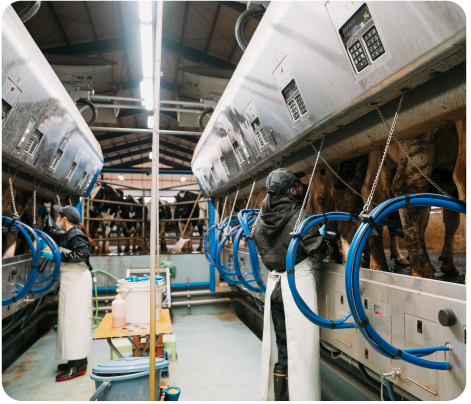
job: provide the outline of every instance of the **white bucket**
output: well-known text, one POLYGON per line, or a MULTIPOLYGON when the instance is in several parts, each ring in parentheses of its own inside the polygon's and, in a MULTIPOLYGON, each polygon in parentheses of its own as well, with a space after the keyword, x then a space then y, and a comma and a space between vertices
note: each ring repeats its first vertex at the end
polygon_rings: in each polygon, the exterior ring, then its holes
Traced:
MULTIPOLYGON (((138 282, 128 282, 123 279, 119 279, 117 287, 121 290, 121 294, 126 302, 126 323, 130 323, 134 324, 139 323, 150 323, 150 281, 138 282)), ((165 287, 165 280, 163 277, 158 283, 156 287, 156 321, 160 320, 162 305, 162 294, 165 287)))

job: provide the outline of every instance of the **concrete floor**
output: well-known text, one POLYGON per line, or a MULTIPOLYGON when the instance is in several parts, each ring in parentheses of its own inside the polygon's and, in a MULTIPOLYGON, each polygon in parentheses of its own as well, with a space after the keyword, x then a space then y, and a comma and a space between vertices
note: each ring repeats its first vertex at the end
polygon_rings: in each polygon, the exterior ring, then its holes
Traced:
MULTIPOLYGON (((229 306, 218 306, 194 307, 189 315, 185 310, 174 310, 172 314, 173 333, 177 335, 177 360, 170 363, 170 377, 164 380, 170 385, 181 387, 182 393, 179 400, 190 401, 229 400, 234 401, 259 400, 261 341, 231 312, 229 306)), ((94 382, 90 378, 90 373, 94 365, 110 359, 110 350, 106 341, 93 341, 89 361, 87 374, 67 382, 55 383, 56 367, 60 361, 55 360, 55 349, 56 333, 52 331, 41 338, 24 354, 2 374, 2 382, 5 392, 14 400, 43 401, 88 401, 95 390, 94 382)))

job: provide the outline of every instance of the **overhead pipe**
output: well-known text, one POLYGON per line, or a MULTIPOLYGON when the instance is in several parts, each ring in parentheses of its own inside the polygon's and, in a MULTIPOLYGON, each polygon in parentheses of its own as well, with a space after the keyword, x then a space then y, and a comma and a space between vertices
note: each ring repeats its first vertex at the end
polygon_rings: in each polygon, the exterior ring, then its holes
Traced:
POLYGON ((244 11, 239 17, 236 23, 235 30, 236 39, 238 44, 245 53, 248 44, 245 39, 243 34, 243 30, 245 25, 248 20, 256 15, 264 14, 266 10, 261 4, 260 6, 244 11))
MULTIPOLYGON (((144 107, 146 106, 138 105, 130 105, 110 104, 92 104, 97 108, 110 108, 131 109, 148 110, 144 107)), ((165 107, 160 107, 160 111, 181 112, 200 114, 203 112, 202 110, 190 109, 181 108, 165 107)))
POLYGON ((30 19, 36 14, 40 7, 41 3, 41 1, 32 1, 27 4, 18 14, 19 17, 23 23, 27 22, 30 19))
MULTIPOLYGON (((90 100, 109 101, 115 100, 118 101, 143 102, 145 102, 143 98, 126 97, 107 95, 98 95, 92 94, 89 96, 90 100)), ((189 101, 171 100, 160 100, 160 104, 179 105, 190 107, 199 108, 203 108, 204 104, 200 102, 189 101)))

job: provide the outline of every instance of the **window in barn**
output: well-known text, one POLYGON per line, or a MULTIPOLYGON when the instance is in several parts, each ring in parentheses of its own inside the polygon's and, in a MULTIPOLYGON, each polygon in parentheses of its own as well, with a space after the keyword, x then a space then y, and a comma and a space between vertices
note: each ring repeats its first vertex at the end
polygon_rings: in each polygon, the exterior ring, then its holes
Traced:
POLYGON ((84 172, 82 175, 81 179, 79 181, 78 186, 79 188, 82 187, 85 182, 87 176, 87 172, 84 172))
POLYGON ((29 122, 27 127, 24 132, 20 140, 17 145, 17 149, 20 149, 23 145, 27 136, 28 136, 32 129, 34 125, 34 122, 29 122))
POLYGON ((236 140, 233 144, 235 156, 239 165, 242 165, 245 161, 242 149, 239 145, 237 141, 236 140))
POLYGON ((8 115, 8 114, 12 108, 9 103, 7 103, 2 97, 2 122, 5 120, 8 115))
POLYGON ((216 184, 216 185, 219 184, 219 179, 215 171, 214 167, 210 167, 212 168, 210 170, 216 184))

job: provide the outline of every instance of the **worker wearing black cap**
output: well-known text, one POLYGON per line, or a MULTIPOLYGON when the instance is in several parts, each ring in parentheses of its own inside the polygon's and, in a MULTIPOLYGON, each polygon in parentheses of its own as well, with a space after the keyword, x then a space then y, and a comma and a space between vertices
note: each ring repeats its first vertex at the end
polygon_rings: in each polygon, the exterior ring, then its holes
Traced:
MULTIPOLYGON (((295 174, 287 168, 279 168, 270 173, 266 180, 267 195, 262 205, 262 212, 255 228, 253 238, 263 263, 270 272, 267 283, 265 301, 262 355, 261 399, 280 401, 305 401, 320 400, 319 328, 304 317, 296 305, 289 288, 286 272, 286 257, 305 194, 305 188, 299 180, 305 173, 295 174)), ((313 226, 303 237, 296 254, 295 278, 298 292, 313 311, 317 313, 317 300, 315 278, 310 264, 322 261, 329 254, 330 244, 319 231, 319 226, 313 226)), ((301 221, 312 214, 304 209, 301 214, 301 221)))
MULTIPOLYGON (((58 366, 58 370, 62 372, 56 376, 56 381, 66 381, 86 373, 87 367, 87 357, 91 347, 92 297, 92 278, 87 264, 90 253, 90 242, 88 238, 78 227, 80 215, 77 209, 72 206, 62 207, 54 204, 54 209, 58 214, 55 228, 49 215, 43 219, 44 231, 52 237, 60 249, 61 253, 61 275, 59 297, 59 307, 56 352, 56 359, 69 361, 58 366)), ((42 251, 42 255, 50 259, 50 252, 42 251)))

